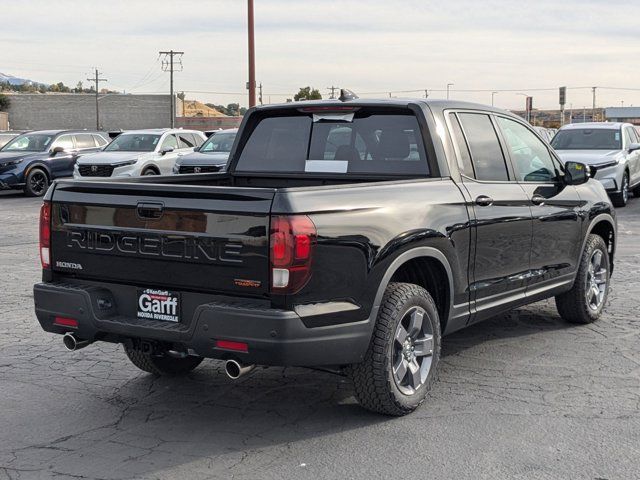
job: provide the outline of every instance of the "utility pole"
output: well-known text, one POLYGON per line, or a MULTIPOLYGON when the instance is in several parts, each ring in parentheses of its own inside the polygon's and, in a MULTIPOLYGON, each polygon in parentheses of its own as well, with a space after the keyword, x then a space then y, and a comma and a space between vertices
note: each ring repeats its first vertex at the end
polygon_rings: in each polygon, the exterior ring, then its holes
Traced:
POLYGON ((181 58, 184 52, 169 50, 171 51, 160 51, 159 54, 164 56, 162 63, 162 67, 163 71, 170 71, 170 86, 171 108, 171 120, 170 124, 171 128, 175 127, 176 108, 174 90, 174 82, 173 77, 175 69, 174 57, 179 57, 177 62, 182 72, 182 62, 181 58))
POLYGON ((424 90, 425 94, 425 98, 428 98, 429 94, 427 89, 424 90))
POLYGON ((249 80, 247 86, 249 93, 249 108, 255 106, 256 102, 256 92, 255 69, 255 53, 254 30, 254 4, 253 0, 248 0, 248 44, 249 80))
POLYGON ((339 87, 331 86, 326 88, 331 91, 330 95, 330 99, 335 99, 335 91, 338 90, 339 87))
POLYGON ((95 93, 96 115, 96 129, 100 131, 99 114, 99 82, 106 82, 107 79, 100 78, 100 74, 97 68, 95 70, 95 78, 87 78, 87 81, 95 82, 95 93))
POLYGON ((260 81, 259 88, 259 95, 258 97, 260 105, 263 105, 263 87, 261 82, 260 81))
POLYGON ((593 86, 595 87, 592 87, 592 121, 596 122, 595 118, 596 100, 596 91, 597 87, 593 86))

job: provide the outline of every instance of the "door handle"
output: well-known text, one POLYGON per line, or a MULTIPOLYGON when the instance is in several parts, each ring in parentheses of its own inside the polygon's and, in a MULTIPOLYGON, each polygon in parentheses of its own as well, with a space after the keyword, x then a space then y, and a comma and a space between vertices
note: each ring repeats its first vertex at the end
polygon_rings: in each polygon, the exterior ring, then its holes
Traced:
POLYGON ((491 197, 484 195, 479 195, 475 200, 476 205, 481 206, 490 206, 493 204, 493 200, 491 197))
POLYGON ((546 200, 545 197, 544 197, 540 195, 533 195, 531 199, 531 202, 535 205, 542 205, 544 204, 546 200))

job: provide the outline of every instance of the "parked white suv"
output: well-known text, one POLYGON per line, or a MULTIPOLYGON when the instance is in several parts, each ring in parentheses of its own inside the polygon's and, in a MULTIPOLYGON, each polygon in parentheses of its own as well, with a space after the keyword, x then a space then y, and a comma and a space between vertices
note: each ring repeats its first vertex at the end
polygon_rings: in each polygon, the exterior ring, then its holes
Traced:
POLYGON ((157 129, 153 130, 144 130, 128 131, 121 134, 100 152, 81 156, 76 163, 74 171, 74 178, 84 180, 94 178, 171 174, 176 160, 178 156, 192 152, 206 140, 206 136, 201 132, 192 130, 174 129, 157 129))

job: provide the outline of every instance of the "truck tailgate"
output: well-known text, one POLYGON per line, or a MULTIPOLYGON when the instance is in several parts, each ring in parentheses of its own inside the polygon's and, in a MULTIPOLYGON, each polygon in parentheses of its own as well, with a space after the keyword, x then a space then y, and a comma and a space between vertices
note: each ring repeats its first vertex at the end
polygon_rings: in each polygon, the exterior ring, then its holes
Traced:
POLYGON ((275 189, 171 185, 143 183, 102 183, 62 182, 56 186, 52 199, 51 265, 54 272, 68 274, 76 278, 97 279, 149 288, 159 287, 251 295, 266 295, 269 288, 268 248, 269 216, 275 189))

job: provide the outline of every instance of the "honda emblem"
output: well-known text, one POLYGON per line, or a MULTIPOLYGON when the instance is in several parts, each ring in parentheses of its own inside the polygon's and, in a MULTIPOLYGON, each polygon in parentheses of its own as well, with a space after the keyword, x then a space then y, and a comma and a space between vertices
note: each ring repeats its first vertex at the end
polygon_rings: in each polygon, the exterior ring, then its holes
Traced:
POLYGON ((96 165, 92 165, 91 167, 91 171, 92 173, 96 173, 98 170, 98 166, 96 165))
POLYGON ((201 167, 197 166, 195 167, 194 168, 194 173, 200 173, 201 171, 201 167))

